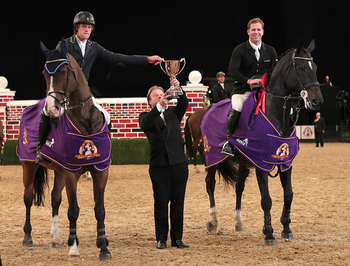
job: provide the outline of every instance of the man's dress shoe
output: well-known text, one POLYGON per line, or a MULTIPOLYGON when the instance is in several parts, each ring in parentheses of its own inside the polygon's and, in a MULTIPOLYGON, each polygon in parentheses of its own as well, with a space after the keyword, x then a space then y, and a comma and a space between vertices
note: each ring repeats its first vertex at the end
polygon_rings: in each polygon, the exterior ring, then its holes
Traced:
POLYGON ((182 240, 174 240, 176 241, 171 241, 171 246, 173 247, 182 248, 186 248, 190 247, 190 246, 183 243, 182 240))
POLYGON ((161 241, 161 240, 157 242, 157 246, 155 246, 159 249, 166 249, 167 248, 166 241, 161 241))

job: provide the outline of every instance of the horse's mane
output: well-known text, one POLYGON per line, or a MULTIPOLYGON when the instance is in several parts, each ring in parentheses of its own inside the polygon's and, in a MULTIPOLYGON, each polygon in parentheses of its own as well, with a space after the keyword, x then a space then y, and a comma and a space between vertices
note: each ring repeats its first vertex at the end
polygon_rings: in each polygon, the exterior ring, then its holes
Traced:
POLYGON ((268 72, 268 74, 270 77, 277 64, 284 56, 290 52, 290 51, 295 50, 295 48, 291 48, 287 50, 278 56, 276 61, 273 65, 268 72))
POLYGON ((67 55, 73 68, 77 73, 77 77, 79 80, 81 85, 85 87, 85 86, 88 87, 88 83, 87 82, 84 74, 81 68, 73 56, 69 53, 67 53, 67 55))

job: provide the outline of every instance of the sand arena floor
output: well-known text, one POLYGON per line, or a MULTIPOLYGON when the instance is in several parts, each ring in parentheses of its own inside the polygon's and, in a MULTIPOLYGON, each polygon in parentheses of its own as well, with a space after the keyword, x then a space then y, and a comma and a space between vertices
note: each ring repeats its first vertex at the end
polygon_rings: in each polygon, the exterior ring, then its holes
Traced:
MULTIPOLYGON (((80 258, 68 258, 69 247, 55 248, 51 247, 51 223, 50 190, 46 194, 46 203, 44 207, 32 207, 33 242, 35 246, 30 248, 22 246, 25 209, 23 199, 22 166, 0 166, 1 177, 0 182, 0 256, 4 265, 181 265, 350 265, 350 180, 350 143, 326 143, 324 148, 316 148, 312 143, 301 143, 301 149, 294 162, 292 179, 294 194, 291 217, 294 240, 285 243, 280 237, 282 226, 279 221, 282 210, 283 192, 278 178, 270 179, 270 193, 273 200, 272 219, 277 245, 273 247, 264 247, 263 222, 263 213, 260 206, 260 196, 254 170, 250 173, 243 196, 242 212, 245 231, 241 232, 234 231, 235 194, 233 189, 218 181, 215 192, 220 230, 218 234, 211 234, 206 231, 206 223, 209 219, 209 201, 206 191, 204 166, 200 165, 201 173, 195 173, 192 165, 189 166, 190 172, 185 201, 184 242, 192 247, 183 250, 169 247, 165 250, 156 250, 154 231, 152 186, 148 175, 148 165, 136 165, 112 166, 105 194, 106 222, 106 233, 110 243, 108 248, 112 254, 112 261, 100 262, 98 257, 99 251, 95 245, 96 237, 96 224, 93 208, 92 182, 82 177, 78 184, 78 201, 80 208, 80 214, 77 225, 79 241, 80 258)), ((64 191, 59 220, 62 241, 68 238, 67 199, 64 191)), ((52 178, 51 174, 50 186, 52 189, 52 178)))

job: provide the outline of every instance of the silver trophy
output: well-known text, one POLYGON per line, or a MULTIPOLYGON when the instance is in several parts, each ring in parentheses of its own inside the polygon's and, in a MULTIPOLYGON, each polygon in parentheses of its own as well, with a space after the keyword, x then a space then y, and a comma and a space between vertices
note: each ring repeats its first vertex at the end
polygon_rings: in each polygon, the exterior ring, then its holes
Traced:
MULTIPOLYGON (((183 58, 179 60, 163 60, 164 64, 164 69, 161 62, 160 67, 164 73, 168 75, 170 77, 174 77, 181 73, 185 66, 186 62, 185 58, 183 58), (180 71, 180 63, 183 62, 183 65, 180 71)), ((171 85, 169 89, 165 92, 167 96, 168 95, 171 95, 171 99, 179 98, 179 94, 183 93, 182 92, 180 88, 175 89, 173 85, 171 85)))

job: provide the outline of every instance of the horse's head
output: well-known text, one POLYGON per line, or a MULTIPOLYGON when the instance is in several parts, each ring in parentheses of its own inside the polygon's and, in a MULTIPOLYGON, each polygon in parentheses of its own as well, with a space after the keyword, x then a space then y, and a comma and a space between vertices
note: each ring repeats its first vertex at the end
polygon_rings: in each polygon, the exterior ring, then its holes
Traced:
POLYGON ((316 41, 312 40, 307 48, 303 48, 303 42, 300 40, 297 45, 297 48, 289 52, 288 61, 291 62, 287 68, 284 69, 287 70, 283 73, 284 79, 283 78, 284 86, 292 92, 292 98, 296 97, 303 101, 304 108, 311 110, 318 110, 323 103, 323 99, 319 84, 316 74, 317 66, 314 62, 311 53, 315 47, 315 42, 316 41))
POLYGON ((303 48, 303 42, 299 41, 296 49, 292 49, 283 54, 275 66, 267 89, 270 94, 271 95, 278 98, 283 98, 286 100, 294 100, 292 106, 299 104, 304 105, 306 109, 313 110, 319 109, 323 102, 323 98, 316 75, 317 67, 312 58, 311 53, 315 47, 315 43, 313 39, 310 43, 308 48, 303 48))
POLYGON ((65 40, 63 38, 59 49, 52 50, 48 50, 45 45, 41 41, 41 48, 46 58, 46 62, 44 67, 43 74, 46 80, 46 86, 47 88, 46 93, 47 95, 45 108, 50 117, 54 117, 53 118, 61 116, 67 108, 68 101, 70 93, 75 90, 77 86, 77 82, 75 69, 71 67, 71 61, 73 58, 68 54, 65 40))

